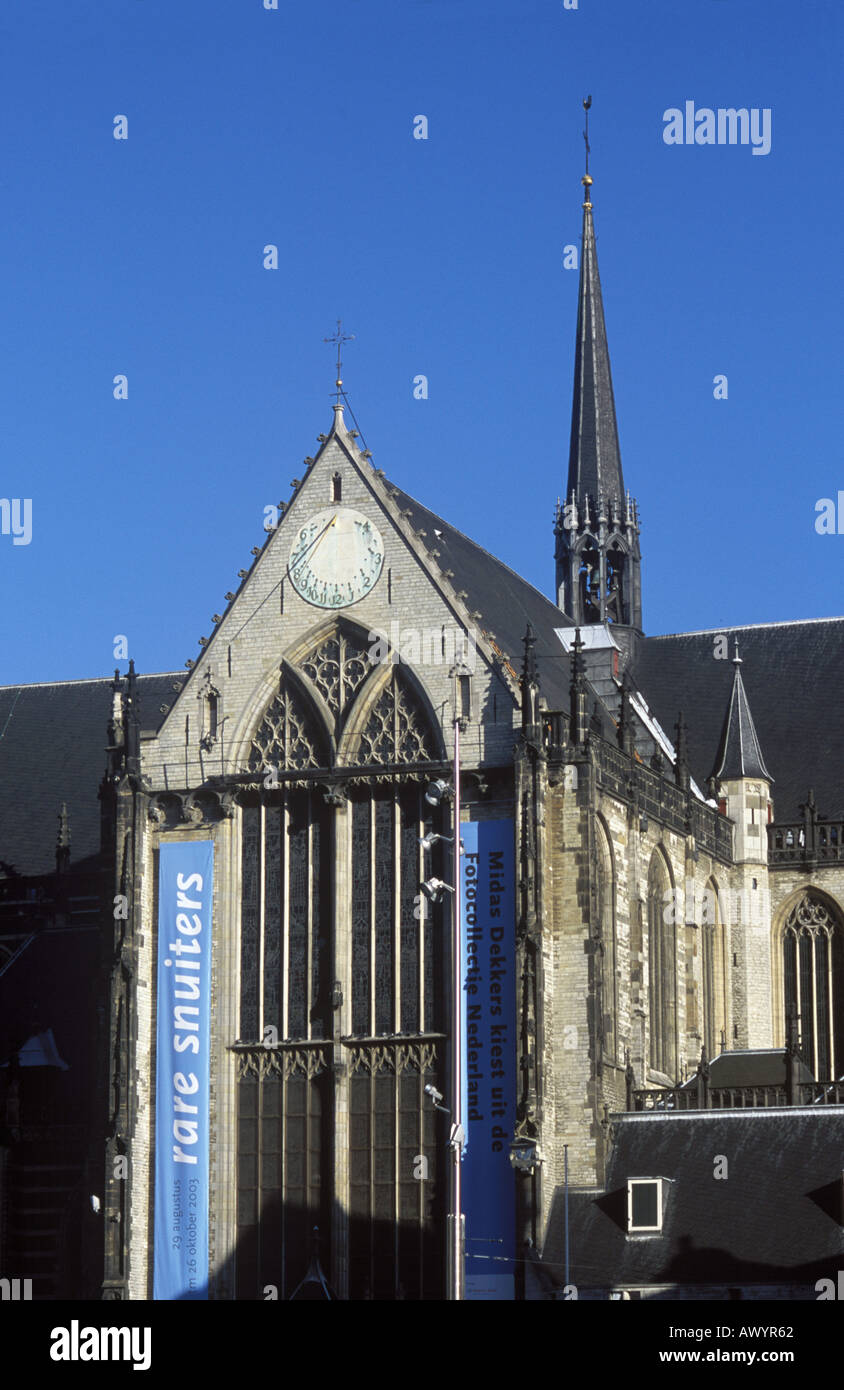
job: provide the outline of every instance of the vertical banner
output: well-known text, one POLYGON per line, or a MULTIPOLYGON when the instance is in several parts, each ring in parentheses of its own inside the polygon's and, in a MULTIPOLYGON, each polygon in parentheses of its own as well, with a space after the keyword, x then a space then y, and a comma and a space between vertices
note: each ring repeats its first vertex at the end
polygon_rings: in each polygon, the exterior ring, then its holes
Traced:
POLYGON ((159 881, 154 1236, 154 1300, 202 1300, 208 1297, 209 1070, 213 862, 213 841, 162 843, 160 850, 159 881))
POLYGON ((515 1296, 515 1185, 510 1156, 516 1109, 516 1041, 514 827, 512 819, 463 823, 459 831, 466 851, 461 858, 462 889, 461 966, 464 994, 463 1116, 466 1138, 463 1162, 463 1203, 466 1226, 465 1300, 512 1300, 515 1296))

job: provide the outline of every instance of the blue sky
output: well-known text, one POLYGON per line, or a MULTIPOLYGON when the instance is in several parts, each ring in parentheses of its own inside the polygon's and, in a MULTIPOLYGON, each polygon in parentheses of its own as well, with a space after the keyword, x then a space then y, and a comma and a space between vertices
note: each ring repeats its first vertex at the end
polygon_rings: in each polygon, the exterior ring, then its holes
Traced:
POLYGON ((840 0, 580 0, 574 11, 553 0, 281 0, 272 12, 259 0, 116 0, 93 5, 5 0, 0 26, 3 497, 32 499, 32 541, 25 547, 0 534, 2 684, 109 675, 115 634, 126 633, 139 671, 182 669, 262 535, 263 507, 284 498, 331 420, 332 350, 323 343, 339 316, 351 334, 343 377, 375 466, 551 595, 554 504, 566 481, 578 274, 563 268, 563 248, 580 240, 583 97, 590 92, 593 198, 624 470, 641 510, 645 628, 652 633, 841 614, 844 535, 817 535, 815 501, 844 491, 841 446, 841 82, 844 18, 840 0), (772 151, 756 157, 749 146, 667 146, 662 113, 690 99, 699 107, 771 108, 772 151), (262 268, 265 244, 279 246, 279 270, 262 268), (116 374, 128 375, 129 399, 113 400, 116 374), (713 377, 727 374, 728 400, 713 399, 713 377), (429 399, 413 399, 415 375, 429 377, 429 399), (428 116, 428 140, 413 139, 413 117, 428 116), (128 140, 113 139, 114 115, 128 117, 128 140))

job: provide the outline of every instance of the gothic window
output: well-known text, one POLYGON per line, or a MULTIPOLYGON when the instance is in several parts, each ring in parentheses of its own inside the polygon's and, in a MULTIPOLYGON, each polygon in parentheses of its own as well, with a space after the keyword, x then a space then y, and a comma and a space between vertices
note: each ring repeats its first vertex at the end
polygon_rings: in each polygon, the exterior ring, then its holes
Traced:
POLYGON ((713 1058, 725 1045, 727 1033, 727 986, 725 925, 721 920, 718 906, 719 890, 714 880, 709 880, 704 897, 705 905, 701 927, 703 989, 704 1041, 708 1056, 713 1058))
POLYGON ((425 1084, 440 1084, 442 1059, 433 1043, 402 1043, 391 1048, 362 1045, 352 1049, 350 1084, 350 1199, 350 1298, 355 1299, 437 1299, 442 1297, 440 1272, 443 1259, 443 1185, 432 1182, 438 1145, 437 1115, 424 1094, 425 1084))
POLYGON ((208 732, 209 737, 213 740, 217 739, 218 725, 219 695, 215 690, 211 690, 208 695, 207 700, 208 732))
POLYGON ((264 1299, 267 1284, 275 1286, 279 1300, 287 1298, 304 1275, 312 1228, 318 1226, 324 1242, 330 1237, 330 1182, 327 1167, 330 1139, 330 1074, 327 1048, 294 1051, 259 1050, 238 1056, 238 1112, 236 1294, 242 1300, 264 1299))
POLYGON ((440 963, 435 957, 436 937, 434 918, 443 909, 431 907, 418 892, 423 873, 418 839, 433 827, 429 809, 418 784, 395 792, 385 789, 353 794, 350 810, 352 827, 351 940, 352 1034, 362 1036, 434 1031, 442 1026, 440 963))
POLYGON ((374 704, 361 734, 359 753, 356 760, 361 764, 389 764, 431 761, 435 756, 427 720, 419 700, 411 690, 408 682, 398 674, 397 668, 393 667, 389 681, 374 704))
POLYGON ((602 947, 602 966, 600 987, 601 999, 600 1009, 604 1052, 611 1060, 616 1061, 616 1021, 617 999, 616 974, 615 909, 615 889, 612 856, 607 834, 602 822, 596 819, 596 902, 597 924, 602 947))
POLYGON ((325 736, 302 694, 282 675, 278 693, 266 710, 261 723, 251 742, 249 765, 254 771, 272 767, 283 769, 301 769, 327 767, 329 762, 325 736))
POLYGON ((302 671, 308 676, 339 723, 356 692, 371 670, 368 648, 361 633, 341 623, 334 633, 324 639, 299 664, 302 671))
POLYGON ((330 900, 328 808, 318 790, 283 790, 264 804, 244 805, 242 812, 241 1006, 239 1036, 243 1042, 260 1041, 268 1028, 274 1028, 279 1039, 313 1039, 325 1037, 330 1015, 329 945, 330 941, 330 900))
POLYGON ((797 1014, 802 1057, 818 1080, 832 1079, 841 1072, 844 1058, 844 944, 841 920, 821 899, 810 892, 805 892, 789 913, 783 931, 783 967, 785 1014, 787 1019, 792 1010, 797 1014))
POLYGON ((659 852, 655 851, 651 859, 648 880, 649 1017, 650 1025, 650 1066, 675 1081, 677 1072, 676 1023, 676 929, 669 891, 671 887, 665 861, 659 852))
POLYGON ((343 621, 305 656, 298 667, 335 718, 335 733, 354 720, 344 762, 355 774, 342 791, 325 796, 325 785, 286 785, 282 772, 329 768, 328 736, 296 677, 287 675, 252 741, 251 767, 276 764, 280 779, 243 795, 241 810, 240 1002, 237 1297, 259 1297, 264 1283, 289 1291, 305 1274, 312 1225, 319 1225, 325 1268, 331 1268, 332 1224, 344 1223, 336 1248, 348 1252, 346 1291, 353 1298, 437 1298, 442 1296, 444 1201, 442 1120, 423 1092, 429 1082, 443 1089, 446 1059, 442 904, 434 907, 419 895, 423 869, 440 876, 446 869, 441 845, 423 863, 419 837, 441 825, 441 814, 424 800, 425 774, 414 777, 414 764, 438 758, 442 748, 419 695, 401 669, 391 668, 388 682, 367 696, 366 679, 372 670, 362 634, 343 621), (337 1112, 345 1135, 342 1154, 335 1150, 337 1112), (334 1069, 333 1046, 343 1048, 344 1066, 334 1069), (386 769, 399 764, 402 781, 386 769))
POLYGON ((606 606, 607 619, 622 624, 625 620, 625 577, 626 555, 619 544, 613 543, 607 551, 606 606))
POLYGON ((589 544, 579 553, 578 582, 580 588, 582 620, 586 623, 600 621, 601 614, 600 556, 594 544, 589 544))

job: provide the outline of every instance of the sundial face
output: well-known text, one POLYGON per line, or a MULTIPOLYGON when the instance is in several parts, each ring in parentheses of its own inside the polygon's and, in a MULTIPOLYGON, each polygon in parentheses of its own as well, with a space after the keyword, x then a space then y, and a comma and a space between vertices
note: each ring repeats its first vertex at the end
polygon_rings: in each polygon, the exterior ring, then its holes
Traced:
POLYGON ((295 589, 307 602, 324 609, 340 609, 357 602, 370 592, 380 577, 384 562, 384 542, 379 530, 371 520, 354 509, 334 505, 314 515, 298 532, 292 546, 288 563, 288 573, 295 589))

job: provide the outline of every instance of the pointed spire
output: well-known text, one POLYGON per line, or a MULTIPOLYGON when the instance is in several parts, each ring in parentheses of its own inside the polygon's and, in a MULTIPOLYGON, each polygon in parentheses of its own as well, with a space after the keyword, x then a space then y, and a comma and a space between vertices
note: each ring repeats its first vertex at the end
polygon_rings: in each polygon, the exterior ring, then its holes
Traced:
POLYGON ((127 772, 136 773, 140 770, 139 750, 140 740, 140 726, 138 706, 137 679, 133 659, 130 659, 124 701, 124 737, 127 772))
POLYGON ((736 638, 735 644, 733 685, 716 758, 711 777, 720 782, 744 778, 763 778, 770 782, 774 781, 765 764, 743 683, 740 668, 743 663, 738 653, 738 642, 736 638))
POLYGON ((522 702, 522 737, 532 740, 537 739, 539 734, 539 680, 535 653, 536 637, 531 624, 528 623, 523 641, 524 645, 523 669, 520 683, 522 702))
POLYGON ((538 679, 535 654, 536 637, 530 622, 528 622, 524 638, 524 654, 522 678, 523 687, 529 683, 538 683, 538 679))
POLYGON ((570 741, 576 748, 585 742, 587 732, 585 664, 582 654, 585 646, 582 640, 579 626, 575 632, 575 639, 571 647, 572 661, 571 665, 572 673, 570 688, 570 741))
POLYGON ((688 754, 687 727, 682 710, 675 725, 676 742, 675 781, 680 790, 688 791, 690 784, 690 776, 688 754))
POLYGON ((619 747, 628 754, 633 751, 635 735, 630 699, 632 687, 632 682, 629 672, 625 669, 621 684, 621 701, 617 732, 617 739, 619 747))
MULTIPOLYGON (((618 498, 619 505, 625 498, 609 355, 597 258, 591 199, 592 179, 588 172, 588 142, 587 138, 587 171, 581 180, 584 187, 583 220, 573 404, 567 496, 573 491, 581 502, 587 494, 595 498, 618 498)), ((591 102, 589 97, 584 103, 587 115, 591 102)))

